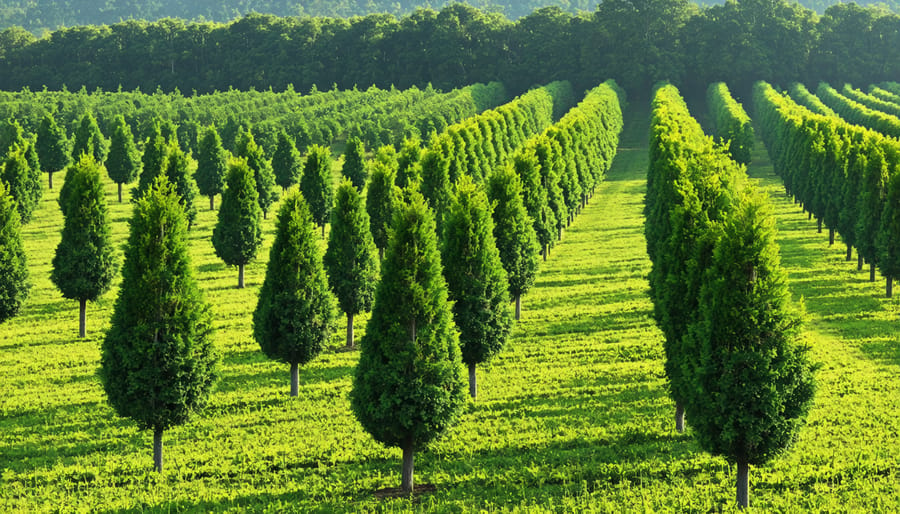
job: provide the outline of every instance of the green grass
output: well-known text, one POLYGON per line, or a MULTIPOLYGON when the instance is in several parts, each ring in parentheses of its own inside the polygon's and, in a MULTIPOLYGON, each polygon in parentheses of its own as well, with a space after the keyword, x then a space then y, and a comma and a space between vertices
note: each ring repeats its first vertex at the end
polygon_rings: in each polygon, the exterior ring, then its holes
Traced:
MULTIPOLYGON (((77 340, 77 304, 61 298, 47 277, 62 221, 55 199, 59 189, 48 191, 25 236, 34 288, 23 312, 0 328, 0 511, 216 511, 220 510, 373 511, 703 511, 732 509, 734 471, 724 460, 703 454, 689 435, 674 432, 673 404, 666 395, 661 337, 652 320, 646 278, 649 268, 643 236, 642 206, 647 162, 647 108, 636 104, 628 114, 620 151, 607 179, 543 265, 533 291, 523 298, 523 313, 506 350, 479 371, 479 396, 449 433, 416 460, 416 483, 436 485, 436 491, 413 499, 375 499, 375 490, 399 485, 400 450, 381 447, 364 432, 350 412, 348 396, 358 352, 341 350, 343 330, 337 330, 330 349, 301 371, 300 399, 289 399, 288 367, 265 359, 252 339, 250 322, 273 234, 272 215, 265 223, 266 242, 258 260, 247 268, 247 289, 236 290, 237 272, 216 259, 209 238, 216 218, 201 198, 198 224, 191 232, 191 249, 201 284, 215 311, 216 344, 223 354, 223 378, 202 417, 165 433, 166 469, 160 476, 151 471, 151 434, 114 415, 96 378, 100 342, 113 307, 115 290, 88 307, 89 338, 77 340)), ((809 318, 805 336, 821 364, 817 402, 793 452, 751 473, 751 504, 766 511, 897 511, 900 507, 895 396, 900 384, 896 300, 881 299, 882 285, 843 261, 843 246, 828 247, 827 240, 783 194, 761 149, 750 171, 771 192, 777 213, 783 256, 796 295, 805 297, 809 318)), ((107 188, 116 237, 124 242, 131 206, 115 204, 115 186, 107 188)), ((358 324, 358 336, 364 332, 365 316, 358 324)))

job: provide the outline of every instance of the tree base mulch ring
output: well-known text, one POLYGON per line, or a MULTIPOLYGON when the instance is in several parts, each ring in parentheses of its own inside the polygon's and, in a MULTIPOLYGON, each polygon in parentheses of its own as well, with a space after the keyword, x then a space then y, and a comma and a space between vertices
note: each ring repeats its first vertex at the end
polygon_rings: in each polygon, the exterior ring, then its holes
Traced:
MULTIPOLYGON (((396 498, 406 498, 411 495, 408 493, 404 493, 401 488, 395 487, 385 488, 374 491, 374 495, 378 500, 396 498)), ((436 492, 436 486, 432 484, 423 484, 419 485, 415 485, 412 495, 413 499, 418 496, 436 492)))

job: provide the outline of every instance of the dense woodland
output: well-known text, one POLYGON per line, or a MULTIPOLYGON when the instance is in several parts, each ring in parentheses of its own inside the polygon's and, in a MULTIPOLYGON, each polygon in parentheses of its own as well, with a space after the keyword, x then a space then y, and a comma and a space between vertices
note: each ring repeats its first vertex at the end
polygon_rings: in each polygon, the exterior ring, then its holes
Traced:
POLYGON ((646 94, 655 82, 668 79, 687 92, 701 94, 709 83, 725 80, 739 98, 748 95, 755 79, 786 86, 793 81, 868 84, 896 78, 900 69, 900 16, 875 8, 863 8, 851 3, 832 6, 820 17, 813 11, 782 0, 751 0, 704 8, 684 0, 625 1, 604 0, 593 13, 570 14, 557 7, 542 8, 512 23, 501 15, 454 3, 438 12, 424 8, 400 19, 385 13, 353 18, 279 17, 254 13, 228 23, 183 21, 172 17, 153 22, 131 20, 110 25, 81 26, 58 30, 39 38, 19 26, 0 32, 0 88, 102 89, 180 90, 184 92, 255 88, 283 90, 290 84, 305 92, 312 86, 347 88, 433 85, 441 90, 500 79, 514 95, 537 83, 566 78, 582 91, 612 76, 631 94, 646 94))

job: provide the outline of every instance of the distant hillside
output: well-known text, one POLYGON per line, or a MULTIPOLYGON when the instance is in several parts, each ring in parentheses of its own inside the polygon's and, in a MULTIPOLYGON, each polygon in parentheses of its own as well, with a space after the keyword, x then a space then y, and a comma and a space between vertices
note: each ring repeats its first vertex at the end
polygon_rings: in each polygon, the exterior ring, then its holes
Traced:
MULTIPOLYGON (((363 16, 372 13, 386 13, 398 16, 409 14, 419 7, 428 7, 438 10, 452 1, 442 0, 330 0, 198 0, 188 2, 165 0, 7 0, 0 3, 0 30, 12 26, 20 26, 38 35, 45 29, 52 30, 64 26, 111 24, 128 19, 142 19, 152 21, 167 17, 181 18, 188 20, 204 19, 209 21, 226 22, 251 12, 288 16, 305 15, 339 17, 363 16)), ((524 16, 541 7, 556 5, 568 12, 596 11, 599 0, 469 0, 462 2, 484 9, 501 13, 512 21, 524 16)), ((822 14, 827 7, 841 0, 803 0, 799 3, 822 14)), ((889 0, 882 2, 859 0, 860 5, 880 5, 900 13, 900 0, 889 0)), ((701 4, 720 4, 724 1, 708 1, 700 0, 701 4)))

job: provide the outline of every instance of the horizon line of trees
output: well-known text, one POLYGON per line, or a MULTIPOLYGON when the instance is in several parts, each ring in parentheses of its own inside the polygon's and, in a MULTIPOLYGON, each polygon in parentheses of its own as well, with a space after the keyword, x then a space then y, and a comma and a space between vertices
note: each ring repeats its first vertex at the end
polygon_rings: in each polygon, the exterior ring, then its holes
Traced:
POLYGON ((611 76, 634 97, 647 95, 653 84, 665 79, 700 98, 709 83, 726 81, 738 97, 749 96, 754 81, 763 80, 786 87, 792 82, 846 81, 857 84, 896 80, 900 73, 900 16, 885 10, 851 3, 834 5, 822 15, 785 0, 746 0, 703 8, 686 0, 658 0, 651 2, 604 0, 593 13, 569 14, 557 7, 542 8, 516 21, 460 3, 436 11, 422 8, 400 19, 384 13, 355 18, 278 17, 253 13, 228 23, 192 22, 169 18, 153 22, 130 20, 111 25, 67 27, 38 38, 20 26, 0 31, 0 89, 80 87, 114 89, 208 91, 293 86, 300 90, 335 85, 340 89, 434 84, 444 90, 479 82, 502 81, 515 95, 535 84, 568 79, 581 92, 611 76))

